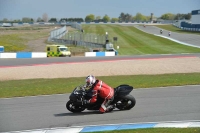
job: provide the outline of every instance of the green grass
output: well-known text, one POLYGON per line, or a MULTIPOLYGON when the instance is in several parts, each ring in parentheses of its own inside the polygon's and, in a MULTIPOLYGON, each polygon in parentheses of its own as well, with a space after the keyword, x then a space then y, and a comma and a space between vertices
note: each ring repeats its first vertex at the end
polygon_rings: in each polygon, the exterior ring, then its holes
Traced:
POLYGON ((4 46, 5 52, 13 52, 20 51, 26 48, 25 42, 26 43, 27 43, 27 39, 24 39, 20 37, 20 34, 11 34, 7 35, 1 35, 0 38, 0 46, 4 46))
POLYGON ((26 43, 28 43, 28 41, 38 39, 36 38, 47 37, 48 35, 48 33, 44 32, 38 32, 34 33, 16 33, 12 34, 0 35, 0 46, 4 46, 5 52, 14 52, 21 51, 27 48, 26 43))
POLYGON ((0 28, 0 46, 4 46, 5 48, 5 52, 13 52, 22 51, 26 49, 27 47, 27 45, 26 45, 28 42, 29 41, 49 36, 49 31, 45 29, 48 29, 52 27, 38 27, 34 26, 32 27, 19 27, 15 28, 11 27, 12 28, 0 28), (4 34, 1 34, 2 33, 4 34))
POLYGON ((172 25, 154 25, 157 27, 167 30, 174 32, 182 33, 191 34, 195 34, 200 35, 200 32, 196 31, 190 31, 182 30, 172 25))
MULTIPOLYGON (((84 83, 85 76, 81 78, 70 78, 48 79, 34 79, 22 80, 4 81, 0 81, 0 97, 2 98, 9 97, 30 96, 38 95, 57 94, 70 93, 77 86, 84 83)), ((115 87, 121 84, 128 84, 134 86, 134 88, 142 88, 159 87, 170 86, 191 85, 199 85, 200 83, 200 73, 192 73, 188 74, 175 74, 153 75, 143 75, 121 76, 110 76, 96 77, 104 81, 108 84, 113 87, 115 87)))
POLYGON ((152 54, 169 54, 188 53, 198 53, 200 52, 200 48, 196 48, 188 46, 183 45, 164 38, 145 33, 139 30, 134 27, 129 26, 111 25, 84 25, 82 26, 86 33, 90 32, 91 33, 101 34, 105 34, 107 31, 109 35, 109 39, 112 41, 113 37, 118 37, 118 42, 113 45, 121 47, 118 51, 119 55, 133 55, 152 54))
POLYGON ((89 132, 92 133, 200 133, 200 128, 148 128, 146 129, 142 129, 128 130, 112 131, 94 132, 89 132))

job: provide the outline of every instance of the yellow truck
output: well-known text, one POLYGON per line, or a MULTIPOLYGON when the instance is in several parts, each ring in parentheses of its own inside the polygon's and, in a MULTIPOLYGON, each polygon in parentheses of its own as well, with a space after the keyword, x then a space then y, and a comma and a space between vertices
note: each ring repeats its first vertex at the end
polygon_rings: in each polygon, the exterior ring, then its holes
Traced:
POLYGON ((69 48, 64 45, 46 45, 47 58, 48 57, 64 57, 68 56, 71 57, 71 51, 70 53, 69 48))

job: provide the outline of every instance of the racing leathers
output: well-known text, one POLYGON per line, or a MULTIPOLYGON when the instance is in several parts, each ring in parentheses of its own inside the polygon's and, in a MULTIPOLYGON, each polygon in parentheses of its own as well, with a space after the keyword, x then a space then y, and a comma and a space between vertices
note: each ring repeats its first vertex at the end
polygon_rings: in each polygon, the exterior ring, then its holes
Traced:
POLYGON ((96 102, 97 100, 97 95, 104 99, 105 99, 100 108, 99 111, 103 113, 110 110, 109 109, 108 107, 110 103, 114 100, 114 89, 106 84, 102 81, 100 80, 96 80, 96 82, 94 83, 90 89, 92 89, 92 98, 87 102, 91 103, 91 104, 96 102))

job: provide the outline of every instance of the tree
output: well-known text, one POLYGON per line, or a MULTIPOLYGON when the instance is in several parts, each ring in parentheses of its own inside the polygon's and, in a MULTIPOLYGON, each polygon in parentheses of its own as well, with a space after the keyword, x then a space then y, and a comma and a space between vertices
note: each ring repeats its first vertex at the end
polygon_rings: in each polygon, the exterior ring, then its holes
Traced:
POLYGON ((122 12, 119 17, 119 20, 122 21, 131 21, 132 19, 132 15, 127 13, 126 14, 122 12))
POLYGON ((107 15, 106 14, 103 18, 104 23, 105 22, 109 22, 110 21, 110 17, 107 15))
POLYGON ((23 17, 22 20, 22 22, 27 22, 25 23, 33 22, 33 19, 28 17, 23 17))
POLYGON ((84 22, 83 18, 79 18, 79 22, 84 22))
POLYGON ((59 22, 83 22, 83 19, 81 18, 61 18, 59 22))
POLYGON ((47 13, 44 13, 42 17, 42 19, 45 21, 43 22, 48 22, 48 17, 47 13))
POLYGON ((125 20, 123 21, 132 21, 132 15, 131 15, 127 13, 126 15, 125 13, 125 20))
POLYGON ((75 18, 74 21, 78 22, 82 22, 85 21, 81 18, 75 18))
POLYGON ((140 13, 137 13, 136 16, 133 17, 133 20, 138 21, 149 21, 150 19, 150 17, 149 16, 145 16, 140 13))
POLYGON ((69 20, 66 18, 61 18, 59 22, 67 22, 69 20))
POLYGON ((135 17, 134 16, 134 20, 138 21, 142 21, 143 19, 143 15, 141 13, 137 13, 135 17))
POLYGON ((95 17, 93 14, 89 14, 91 15, 87 15, 85 18, 86 23, 87 22, 91 22, 94 21, 95 17))
POLYGON ((125 21, 125 14, 122 12, 119 17, 119 21, 125 21))
POLYGON ((57 19, 56 18, 52 18, 47 22, 56 23, 57 23, 57 19))
POLYGON ((189 14, 185 14, 185 19, 190 20, 191 18, 191 13, 187 13, 189 14))
POLYGON ((44 20, 39 17, 38 16, 37 22, 44 22, 44 20))
POLYGON ((9 19, 5 18, 4 17, 3 22, 7 22, 8 20, 9 19))
POLYGON ((164 20, 174 20, 175 16, 176 15, 169 13, 165 13, 167 14, 163 14, 160 18, 164 20))
POLYGON ((186 19, 189 20, 191 19, 191 13, 185 14, 179 14, 179 13, 175 15, 174 20, 186 19))
MULTIPOLYGON (((146 16, 146 21, 151 21, 151 16, 146 16)), ((152 20, 154 18, 153 16, 152 20)))
POLYGON ((22 21, 19 19, 13 20, 14 23, 17 23, 22 21))
POLYGON ((75 20, 72 18, 68 18, 69 23, 70 22, 73 22, 75 20))
POLYGON ((116 22, 120 19, 118 18, 113 18, 112 17, 111 22, 116 22))
POLYGON ((96 20, 100 20, 101 18, 101 16, 97 16, 96 19, 96 20))

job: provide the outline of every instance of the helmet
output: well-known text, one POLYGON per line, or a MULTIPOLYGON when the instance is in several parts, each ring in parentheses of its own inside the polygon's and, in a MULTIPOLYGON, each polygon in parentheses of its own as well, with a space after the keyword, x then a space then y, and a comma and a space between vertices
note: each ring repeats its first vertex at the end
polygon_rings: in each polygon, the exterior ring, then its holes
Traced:
POLYGON ((96 80, 94 76, 92 75, 90 75, 86 77, 86 85, 87 87, 91 87, 95 82, 96 80))

